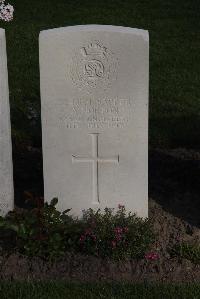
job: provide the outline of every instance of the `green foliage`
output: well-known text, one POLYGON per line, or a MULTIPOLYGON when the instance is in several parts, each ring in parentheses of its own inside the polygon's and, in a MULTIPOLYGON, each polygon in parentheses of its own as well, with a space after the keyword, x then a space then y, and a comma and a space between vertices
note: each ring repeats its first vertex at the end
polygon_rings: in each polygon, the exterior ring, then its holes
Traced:
MULTIPOLYGON (((0 219, 0 229, 7 232, 10 232, 11 244, 15 244, 14 249, 28 256, 38 256, 44 258, 52 259, 60 257, 67 251, 80 252, 80 253, 116 259, 143 258, 153 241, 154 237, 149 221, 141 219, 130 213, 127 214, 124 206, 120 206, 116 213, 111 209, 106 208, 103 212, 90 209, 85 211, 81 219, 74 218, 68 215, 69 209, 61 213, 56 208, 57 200, 55 197, 50 204, 43 203, 41 198, 35 200, 37 206, 30 210, 23 210, 10 212, 6 217, 0 219)), ((31 194, 27 196, 32 200, 31 194)))
POLYGON ((200 264, 200 245, 196 245, 183 242, 184 243, 177 244, 173 247, 172 251, 172 255, 175 256, 177 256, 181 258, 187 259, 196 264, 200 264))
POLYGON ((65 236, 64 234, 65 230, 64 223, 69 218, 66 214, 68 210, 62 213, 56 210, 55 206, 58 200, 53 199, 50 204, 46 203, 42 206, 42 202, 38 204, 38 207, 30 210, 24 210, 19 212, 15 211, 9 213, 5 219, 1 219, 0 227, 7 230, 11 230, 15 232, 16 248, 21 252, 27 255, 32 256, 37 256, 53 258, 60 256, 64 254, 65 248, 64 240, 65 236))
POLYGON ((144 257, 145 252, 149 249, 149 245, 153 242, 153 235, 149 221, 139 218, 134 214, 129 213, 127 214, 124 206, 119 205, 118 211, 115 214, 113 209, 106 208, 103 213, 99 210, 96 212, 90 209, 85 212, 83 216, 83 221, 85 225, 85 229, 79 240, 81 248, 83 252, 105 257, 111 257, 115 259, 138 258, 144 257))

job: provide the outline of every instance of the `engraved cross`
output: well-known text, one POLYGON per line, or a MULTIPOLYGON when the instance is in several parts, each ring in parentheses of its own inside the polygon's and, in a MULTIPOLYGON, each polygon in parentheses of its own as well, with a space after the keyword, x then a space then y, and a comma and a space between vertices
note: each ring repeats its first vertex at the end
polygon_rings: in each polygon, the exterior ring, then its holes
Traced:
POLYGON ((99 157, 98 148, 98 133, 92 133, 88 135, 90 135, 92 139, 92 157, 84 157, 76 156, 72 155, 72 163, 81 162, 90 163, 91 161, 92 165, 92 169, 93 189, 93 199, 92 204, 98 204, 100 203, 99 198, 99 163, 113 163, 118 164, 119 162, 119 155, 117 156, 111 157, 109 158, 99 157))

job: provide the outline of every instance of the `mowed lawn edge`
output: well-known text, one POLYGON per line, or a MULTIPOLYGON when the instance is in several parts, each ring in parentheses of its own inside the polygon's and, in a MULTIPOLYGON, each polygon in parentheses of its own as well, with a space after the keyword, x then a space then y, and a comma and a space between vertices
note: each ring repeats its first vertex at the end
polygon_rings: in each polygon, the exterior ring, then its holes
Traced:
POLYGON ((163 299, 200 299, 200 285, 196 283, 188 284, 142 284, 120 283, 69 283, 58 281, 52 282, 32 282, 28 283, 22 282, 0 282, 0 298, 3 299, 41 299, 50 299, 87 298, 95 299, 96 298, 111 298, 154 299, 162 298, 163 299))

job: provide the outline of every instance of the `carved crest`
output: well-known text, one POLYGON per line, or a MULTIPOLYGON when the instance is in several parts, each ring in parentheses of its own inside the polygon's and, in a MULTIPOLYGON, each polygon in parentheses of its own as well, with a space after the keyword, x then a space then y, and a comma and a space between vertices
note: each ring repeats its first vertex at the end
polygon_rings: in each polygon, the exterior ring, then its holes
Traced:
POLYGON ((98 89, 103 90, 107 89, 111 85, 112 81, 116 79, 116 72, 118 61, 114 54, 106 47, 99 41, 92 41, 76 50, 73 58, 71 64, 70 69, 71 77, 73 82, 80 90, 85 91, 91 94, 93 90, 97 91, 98 89))

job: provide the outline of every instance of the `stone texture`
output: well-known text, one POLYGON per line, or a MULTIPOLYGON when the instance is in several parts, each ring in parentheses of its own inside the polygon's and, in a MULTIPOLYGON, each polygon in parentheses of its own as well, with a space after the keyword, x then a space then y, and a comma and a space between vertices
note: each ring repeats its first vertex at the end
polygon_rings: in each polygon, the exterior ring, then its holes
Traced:
POLYGON ((143 30, 116 26, 86 25, 84 26, 75 26, 48 30, 40 32, 40 59, 42 123, 43 143, 44 182, 45 200, 49 201, 54 197, 58 197, 59 201, 58 206, 60 210, 71 208, 74 215, 81 215, 81 211, 88 208, 102 208, 106 207, 117 208, 118 204, 123 204, 128 209, 143 217, 148 216, 148 111, 149 49, 148 32, 143 30))
POLYGON ((13 209, 14 203, 13 184, 12 151, 11 141, 10 120, 9 97, 8 81, 7 62, 6 47, 5 30, 0 28, 0 117, 0 177, 0 215, 5 215, 8 211, 13 209))

